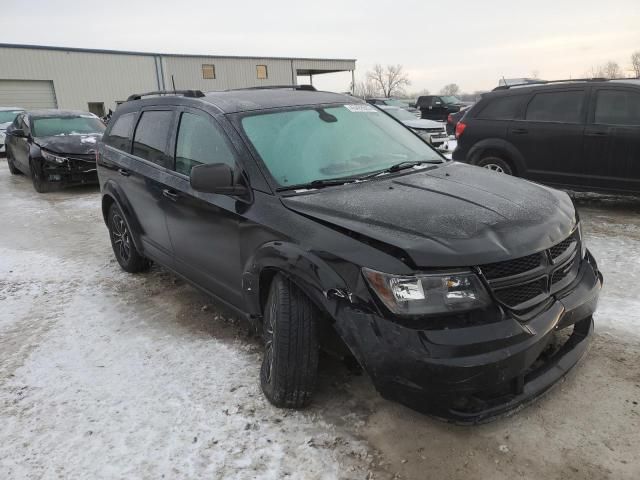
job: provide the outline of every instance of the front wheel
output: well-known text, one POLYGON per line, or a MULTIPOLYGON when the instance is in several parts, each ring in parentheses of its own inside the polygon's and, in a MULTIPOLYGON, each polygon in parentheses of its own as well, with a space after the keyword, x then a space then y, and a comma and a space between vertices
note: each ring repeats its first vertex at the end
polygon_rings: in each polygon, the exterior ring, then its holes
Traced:
POLYGON ((34 188, 38 193, 48 193, 51 189, 51 184, 44 179, 42 172, 34 160, 30 160, 29 164, 31 177, 34 188))
POLYGON ((15 165, 13 158, 8 147, 6 147, 6 153, 7 163, 9 170, 12 175, 17 175, 22 173, 15 165))
POLYGON ((502 173, 510 175, 514 174, 513 170, 510 164, 505 160, 499 157, 495 156, 487 156, 478 161, 476 165, 493 171, 498 173, 502 173))
POLYGON ((108 227, 113 251, 116 258, 122 269, 130 273, 135 273, 148 270, 152 263, 143 256, 139 254, 133 242, 129 228, 124 215, 118 206, 114 202, 109 209, 107 226, 108 227))
POLYGON ((319 347, 317 335, 317 322, 319 315, 317 308, 305 294, 289 279, 277 273, 272 282, 265 310, 263 329, 265 352, 260 374, 261 387, 268 400, 277 407, 302 408, 311 401, 316 382, 318 365, 319 347))

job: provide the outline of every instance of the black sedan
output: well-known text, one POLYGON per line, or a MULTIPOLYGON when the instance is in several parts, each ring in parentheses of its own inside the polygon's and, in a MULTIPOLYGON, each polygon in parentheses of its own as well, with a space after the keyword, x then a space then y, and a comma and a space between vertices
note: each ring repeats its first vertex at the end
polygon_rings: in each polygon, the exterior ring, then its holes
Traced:
POLYGON ((87 112, 55 110, 21 112, 7 129, 6 136, 7 164, 12 174, 24 173, 31 176, 35 190, 41 194, 57 187, 91 183, 98 184, 95 157, 96 144, 105 129, 104 123, 96 116, 87 112))

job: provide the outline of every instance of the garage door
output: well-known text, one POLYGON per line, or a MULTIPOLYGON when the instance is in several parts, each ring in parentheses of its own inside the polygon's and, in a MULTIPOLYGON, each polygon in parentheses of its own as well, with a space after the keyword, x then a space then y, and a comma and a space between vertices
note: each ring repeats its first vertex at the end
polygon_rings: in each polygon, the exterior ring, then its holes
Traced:
POLYGON ((57 104, 52 80, 50 81, 14 80, 4 80, 0 79, 0 106, 21 107, 27 109, 57 108, 57 104))

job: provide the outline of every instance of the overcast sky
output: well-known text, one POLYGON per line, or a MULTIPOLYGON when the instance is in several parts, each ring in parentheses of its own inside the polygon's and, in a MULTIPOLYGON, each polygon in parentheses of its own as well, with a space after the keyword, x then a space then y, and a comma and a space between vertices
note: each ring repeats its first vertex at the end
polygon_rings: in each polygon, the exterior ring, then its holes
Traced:
MULTIPOLYGON (((535 1, 503 0, 410 1, 400 2, 372 0, 277 1, 233 0, 166 1, 162 0, 30 0, 2 2, 0 14, 0 42, 177 53, 357 58, 356 76, 362 79, 374 63, 403 65, 412 82, 410 92, 426 88, 434 92, 447 83, 458 83, 464 92, 493 88, 503 75, 507 78, 529 76, 534 72, 547 79, 582 76, 593 66, 614 59, 629 73, 631 52, 640 50, 640 0, 539 0, 535 1)), ((314 83, 323 88, 341 91, 348 90, 350 74, 333 74, 314 78, 314 83)))

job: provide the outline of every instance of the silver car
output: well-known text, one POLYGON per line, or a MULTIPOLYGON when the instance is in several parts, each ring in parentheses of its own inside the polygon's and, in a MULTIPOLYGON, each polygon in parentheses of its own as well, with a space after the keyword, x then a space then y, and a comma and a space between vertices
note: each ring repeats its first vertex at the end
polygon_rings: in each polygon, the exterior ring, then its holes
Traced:
POLYGON ((24 109, 17 107, 0 107, 0 155, 5 155, 5 133, 7 128, 14 120, 16 116, 20 113, 24 111, 24 109))
POLYGON ((448 136, 446 132, 446 126, 443 122, 439 122, 431 120, 417 118, 411 113, 399 107, 382 105, 375 105, 379 108, 392 116, 401 122, 406 126, 410 128, 429 143, 436 149, 445 151, 448 150, 448 136))

